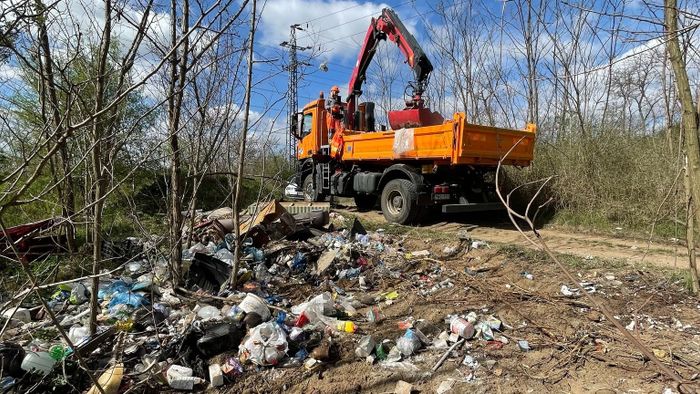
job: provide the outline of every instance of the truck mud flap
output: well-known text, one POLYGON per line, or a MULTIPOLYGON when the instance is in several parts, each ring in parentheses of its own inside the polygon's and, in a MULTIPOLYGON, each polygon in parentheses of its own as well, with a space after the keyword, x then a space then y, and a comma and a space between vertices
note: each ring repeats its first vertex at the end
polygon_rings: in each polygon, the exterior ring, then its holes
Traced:
POLYGON ((478 203, 456 204, 446 204, 442 205, 442 212, 445 213, 477 212, 490 211, 505 210, 504 205, 500 202, 492 202, 488 203, 478 203))

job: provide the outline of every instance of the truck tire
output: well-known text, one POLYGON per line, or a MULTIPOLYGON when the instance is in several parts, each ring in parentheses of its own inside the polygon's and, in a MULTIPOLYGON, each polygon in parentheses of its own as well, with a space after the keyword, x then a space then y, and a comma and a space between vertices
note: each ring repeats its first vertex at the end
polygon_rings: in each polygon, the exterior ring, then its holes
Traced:
POLYGON ((313 174, 309 173, 304 179, 302 187, 302 191, 305 201, 313 202, 322 201, 325 197, 317 191, 314 187, 313 182, 313 174))
POLYGON ((388 222, 403 224, 411 224, 416 218, 420 208, 417 203, 418 196, 415 184, 409 180, 403 179, 395 179, 388 182, 382 190, 381 199, 381 208, 384 216, 388 222))
POLYGON ((362 212, 369 211, 373 209, 376 203, 377 199, 376 195, 370 194, 355 194, 354 199, 357 210, 362 212))

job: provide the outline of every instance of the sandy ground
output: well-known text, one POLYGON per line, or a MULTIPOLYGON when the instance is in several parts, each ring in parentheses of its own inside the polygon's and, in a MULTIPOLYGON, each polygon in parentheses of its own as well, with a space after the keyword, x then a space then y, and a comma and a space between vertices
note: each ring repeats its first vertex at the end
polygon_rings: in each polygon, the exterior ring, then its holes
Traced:
MULTIPOLYGON (((550 248, 556 252, 578 256, 584 258, 596 258, 610 260, 620 260, 630 264, 652 264, 667 267, 685 267, 687 263, 687 249, 683 243, 668 241, 664 243, 650 242, 646 239, 635 239, 625 236, 624 229, 608 235, 577 232, 549 227, 539 230, 550 248)), ((473 238, 493 243, 515 245, 531 248, 532 247, 506 218, 504 214, 484 214, 474 215, 453 215, 449 217, 437 215, 422 226, 407 231, 408 234, 419 233, 423 230, 437 231, 446 234, 455 234, 461 230, 467 230, 473 238)), ((357 216, 377 223, 384 223, 385 221, 380 211, 358 212, 353 207, 338 210, 339 212, 357 216)))
MULTIPOLYGON (((544 232, 555 250, 583 257, 595 256, 607 259, 580 259, 568 266, 581 281, 589 282, 595 287, 594 301, 584 296, 571 298, 561 295, 561 285, 572 285, 552 262, 537 253, 495 247, 478 249, 459 248, 460 254, 449 258, 442 255, 446 247, 463 247, 454 235, 469 223, 435 223, 425 228, 418 228, 396 236, 396 246, 408 251, 430 250, 432 258, 391 260, 378 255, 370 257, 371 264, 364 274, 373 286, 370 290, 360 290, 356 279, 336 282, 350 295, 379 294, 392 290, 399 292, 399 298, 390 303, 382 301, 377 304, 386 318, 378 323, 370 323, 363 317, 368 308, 359 309, 358 330, 355 334, 333 333, 332 357, 318 370, 308 371, 303 368, 266 368, 248 371, 223 393, 393 393, 399 380, 410 382, 414 392, 435 393, 441 385, 451 385, 450 393, 521 393, 525 392, 660 393, 667 389, 678 392, 677 384, 641 354, 601 312, 595 303, 602 303, 667 366, 677 374, 675 379, 688 381, 684 389, 699 389, 697 377, 700 372, 700 299, 692 296, 664 270, 607 261, 641 258, 644 243, 608 237, 584 236, 551 230, 544 232), (482 316, 493 315, 504 323, 502 334, 509 342, 503 346, 475 338, 450 353, 445 363, 433 373, 431 369, 446 350, 427 346, 404 360, 412 365, 411 370, 387 367, 378 363, 370 364, 354 355, 354 350, 362 335, 370 334, 376 339, 397 340, 404 332, 398 324, 412 318, 431 340, 448 328, 445 317, 450 314, 465 314, 472 311, 482 316), (532 350, 523 352, 517 345, 517 340, 527 340, 532 350), (479 364, 471 367, 461 363, 468 354, 479 364), (425 292, 448 279, 453 286, 425 292)), ((503 228, 486 228, 477 225, 470 228, 472 237, 488 241, 524 245, 516 232, 503 228)), ((278 287, 278 294, 297 302, 323 291, 324 287, 311 284, 289 284, 278 287)), ((674 247, 656 245, 643 261, 667 266, 674 247)))

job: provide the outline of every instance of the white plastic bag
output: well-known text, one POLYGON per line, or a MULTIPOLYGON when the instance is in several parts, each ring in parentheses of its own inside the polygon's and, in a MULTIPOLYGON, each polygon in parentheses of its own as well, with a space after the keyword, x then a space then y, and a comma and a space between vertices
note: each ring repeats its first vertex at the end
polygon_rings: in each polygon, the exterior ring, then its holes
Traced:
POLYGON ((394 133, 393 152, 395 156, 401 156, 415 149, 414 136, 414 128, 408 129, 400 129, 395 131, 394 133))
POLYGON ((255 327, 247 338, 245 339, 240 351, 245 356, 253 363, 261 366, 276 365, 285 357, 288 347, 285 332, 274 322, 266 322, 255 327))
POLYGON ((325 292, 318 295, 306 302, 292 307, 291 312, 296 315, 299 315, 303 312, 307 311, 321 314, 326 316, 334 314, 335 312, 334 302, 330 293, 331 292, 325 292))

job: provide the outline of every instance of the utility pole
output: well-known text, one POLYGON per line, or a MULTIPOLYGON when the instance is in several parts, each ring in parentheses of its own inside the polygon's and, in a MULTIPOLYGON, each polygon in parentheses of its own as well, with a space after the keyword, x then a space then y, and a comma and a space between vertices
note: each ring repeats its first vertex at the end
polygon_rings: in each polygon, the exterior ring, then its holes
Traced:
POLYGON ((297 51, 303 51, 313 48, 309 46, 297 46, 296 34, 297 30, 304 31, 300 24, 294 24, 290 26, 290 40, 282 42, 280 45, 289 49, 289 64, 287 68, 289 75, 288 100, 288 132, 285 139, 285 154, 289 163, 290 168, 294 168, 296 153, 296 140, 292 133, 292 125, 296 123, 295 118, 298 112, 298 74, 297 69, 299 65, 304 65, 309 66, 310 64, 306 62, 299 62, 297 58, 297 51))

